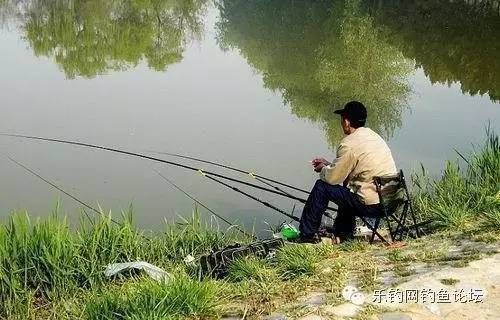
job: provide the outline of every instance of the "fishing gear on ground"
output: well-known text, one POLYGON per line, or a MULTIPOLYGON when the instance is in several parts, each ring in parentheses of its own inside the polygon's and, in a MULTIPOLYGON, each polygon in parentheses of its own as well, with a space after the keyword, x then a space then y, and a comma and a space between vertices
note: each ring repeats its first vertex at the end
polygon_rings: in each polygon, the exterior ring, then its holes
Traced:
POLYGON ((185 257, 185 262, 191 267, 196 270, 199 279, 210 277, 218 279, 224 278, 228 275, 230 266, 235 260, 242 259, 250 257, 254 257, 268 260, 272 260, 276 256, 277 250, 285 245, 283 239, 268 239, 259 241, 246 245, 236 244, 228 246, 221 250, 211 252, 211 253, 203 255, 197 260, 191 256, 185 257))
MULTIPOLYGON (((273 237, 277 239, 282 239, 289 242, 297 242, 300 237, 300 232, 293 224, 287 223, 282 223, 278 229, 278 232, 273 234, 273 237)), ((319 238, 323 238, 334 239, 335 235, 331 227, 324 225, 322 225, 319 229, 317 234, 319 238)))

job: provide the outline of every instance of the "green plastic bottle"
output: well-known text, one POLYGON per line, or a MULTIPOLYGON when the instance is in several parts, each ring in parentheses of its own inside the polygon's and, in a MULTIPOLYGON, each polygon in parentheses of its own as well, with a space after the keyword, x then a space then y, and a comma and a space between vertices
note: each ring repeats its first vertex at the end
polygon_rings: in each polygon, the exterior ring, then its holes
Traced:
POLYGON ((288 224, 284 224, 281 229, 281 235, 287 240, 292 240, 296 239, 299 235, 299 232, 295 226, 288 224))

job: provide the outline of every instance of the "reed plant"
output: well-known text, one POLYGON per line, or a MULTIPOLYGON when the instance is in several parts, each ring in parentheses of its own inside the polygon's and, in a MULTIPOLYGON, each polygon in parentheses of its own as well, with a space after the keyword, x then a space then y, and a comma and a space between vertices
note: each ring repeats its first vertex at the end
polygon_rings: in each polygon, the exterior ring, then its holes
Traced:
POLYGON ((59 218, 55 215, 43 221, 38 221, 32 224, 27 214, 17 214, 10 217, 8 222, 0 228, 0 313, 3 306, 8 306, 10 301, 20 300, 29 292, 33 292, 40 302, 44 299, 49 299, 55 287, 58 292, 66 292, 74 287, 73 277, 75 273, 74 260, 77 254, 77 248, 65 220, 59 218))
POLYGON ((91 220, 81 218, 79 226, 75 231, 73 240, 78 248, 74 266, 76 268, 75 279, 79 287, 85 288, 100 285, 105 281, 103 271, 103 269, 107 264, 119 262, 133 261, 141 259, 147 259, 152 263, 159 263, 159 261, 151 259, 154 255, 146 240, 145 236, 134 228, 131 213, 125 213, 120 223, 113 222, 111 214, 103 215, 91 220))
POLYGON ((248 242, 250 239, 237 233, 235 229, 231 228, 221 231, 218 224, 204 222, 195 209, 192 216, 188 219, 180 217, 180 221, 167 224, 167 228, 161 239, 165 254, 165 258, 170 259, 178 260, 183 258, 189 254, 194 255, 203 254, 215 249, 221 249, 230 243, 239 242, 248 242))
POLYGON ((421 173, 413 175, 413 180, 415 187, 413 195, 417 211, 423 218, 431 220, 436 228, 441 229, 460 231, 470 230, 472 228, 483 227, 491 229, 500 227, 500 148, 499 137, 489 126, 486 130, 486 141, 479 148, 475 148, 472 153, 465 155, 457 151, 459 157, 466 166, 462 169, 457 162, 447 162, 445 169, 439 179, 431 179, 423 168, 421 173))

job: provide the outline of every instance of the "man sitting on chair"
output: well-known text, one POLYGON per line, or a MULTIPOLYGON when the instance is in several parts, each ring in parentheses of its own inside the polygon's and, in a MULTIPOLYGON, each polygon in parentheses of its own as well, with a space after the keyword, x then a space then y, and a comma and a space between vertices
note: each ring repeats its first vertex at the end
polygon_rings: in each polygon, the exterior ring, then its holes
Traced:
POLYGON ((331 163, 322 158, 312 160, 313 169, 319 173, 320 178, 315 184, 307 200, 302 213, 300 224, 300 242, 319 242, 319 237, 317 233, 321 223, 323 215, 328 206, 329 200, 338 205, 338 213, 334 223, 334 234, 342 241, 354 238, 355 216, 373 217, 381 214, 379 199, 374 182, 374 177, 392 175, 396 174, 397 170, 390 149, 384 140, 376 133, 368 128, 364 127, 368 113, 362 102, 352 101, 345 105, 343 109, 333 111, 341 116, 341 126, 346 137, 342 139, 337 149, 336 159, 331 163))

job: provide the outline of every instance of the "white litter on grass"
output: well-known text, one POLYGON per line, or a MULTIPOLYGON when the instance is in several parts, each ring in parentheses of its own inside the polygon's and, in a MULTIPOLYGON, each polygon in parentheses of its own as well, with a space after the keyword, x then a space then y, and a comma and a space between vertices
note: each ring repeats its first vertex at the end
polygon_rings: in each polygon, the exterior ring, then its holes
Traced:
POLYGON ((196 262, 196 258, 194 257, 190 254, 188 254, 183 260, 187 267, 195 268, 197 266, 196 262))
POLYGON ((141 261, 134 262, 118 263, 111 264, 107 266, 105 272, 104 272, 106 277, 110 277, 125 271, 134 269, 138 270, 142 270, 149 276, 153 279, 157 281, 166 281, 172 278, 170 274, 164 270, 158 267, 147 262, 141 261))

